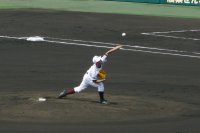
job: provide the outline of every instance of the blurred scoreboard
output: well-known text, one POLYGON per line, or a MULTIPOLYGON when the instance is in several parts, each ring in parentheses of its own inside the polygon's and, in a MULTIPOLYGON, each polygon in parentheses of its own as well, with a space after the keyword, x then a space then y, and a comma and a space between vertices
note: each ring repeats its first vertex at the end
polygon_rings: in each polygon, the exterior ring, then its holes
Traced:
POLYGON ((185 5, 200 6, 200 0, 112 0, 110 1, 115 1, 130 2, 134 2, 149 3, 164 4, 174 4, 185 5))
POLYGON ((190 5, 195 5, 200 6, 200 0, 167 0, 167 3, 177 4, 190 5))

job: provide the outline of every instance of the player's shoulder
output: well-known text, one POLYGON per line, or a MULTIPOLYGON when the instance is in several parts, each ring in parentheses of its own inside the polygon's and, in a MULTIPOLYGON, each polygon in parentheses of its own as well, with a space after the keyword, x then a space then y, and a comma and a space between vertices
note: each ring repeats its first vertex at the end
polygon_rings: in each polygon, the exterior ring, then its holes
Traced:
POLYGON ((91 64, 90 71, 92 69, 96 69, 96 65, 94 63, 92 66, 91 64))
POLYGON ((103 63, 107 61, 107 55, 105 53, 101 58, 101 59, 103 63))

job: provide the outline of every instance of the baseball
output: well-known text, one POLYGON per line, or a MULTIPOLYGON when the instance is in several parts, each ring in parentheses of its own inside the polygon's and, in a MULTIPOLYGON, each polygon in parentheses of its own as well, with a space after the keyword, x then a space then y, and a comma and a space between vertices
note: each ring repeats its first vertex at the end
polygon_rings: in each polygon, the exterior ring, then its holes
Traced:
POLYGON ((123 34, 122 32, 122 37, 126 36, 126 35, 125 31, 123 34))

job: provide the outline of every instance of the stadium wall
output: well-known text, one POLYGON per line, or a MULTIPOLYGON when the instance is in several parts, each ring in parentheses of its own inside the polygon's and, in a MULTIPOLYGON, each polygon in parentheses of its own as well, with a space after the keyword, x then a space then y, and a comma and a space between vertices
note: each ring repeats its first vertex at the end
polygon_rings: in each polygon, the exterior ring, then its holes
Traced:
POLYGON ((129 2, 135 2, 148 3, 155 3, 160 4, 161 3, 165 3, 166 0, 113 0, 111 1, 116 1, 129 2))
POLYGON ((112 0, 110 1, 114 1, 129 2, 133 2, 148 3, 163 4, 174 4, 183 5, 196 6, 200 6, 200 0, 112 0))
POLYGON ((166 3, 175 4, 188 5, 196 6, 200 6, 200 0, 166 0, 166 3))

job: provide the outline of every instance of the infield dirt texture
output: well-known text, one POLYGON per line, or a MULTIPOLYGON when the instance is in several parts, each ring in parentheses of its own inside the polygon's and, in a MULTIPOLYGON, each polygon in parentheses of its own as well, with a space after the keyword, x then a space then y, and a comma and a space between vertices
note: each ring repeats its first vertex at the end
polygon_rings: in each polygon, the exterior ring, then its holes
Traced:
POLYGON ((40 133, 47 132, 49 133, 58 132, 62 133, 67 132, 94 132, 98 133, 102 132, 117 133, 125 132, 136 133, 199 133, 200 129, 199 125, 200 119, 200 73, 199 69, 200 63, 200 19, 140 16, 112 14, 90 13, 28 9, 21 10, 8 10, 0 11, 0 118, 0 132, 5 133, 12 132, 19 133, 36 132, 40 133), (108 74, 108 79, 105 83, 105 97, 110 101, 110 105, 102 105, 98 103, 98 94, 96 88, 90 88, 79 94, 72 95, 63 99, 56 98, 62 89, 76 87, 81 81, 83 75, 91 65, 93 56, 102 54, 115 44, 119 44, 126 45, 119 51, 110 56, 104 67, 108 74), (26 41, 25 37, 39 36, 44 37, 45 41, 35 42, 26 41), (38 97, 43 97, 47 98, 47 102, 38 102, 38 97), (127 37, 121 37, 121 32, 127 32, 127 37))

